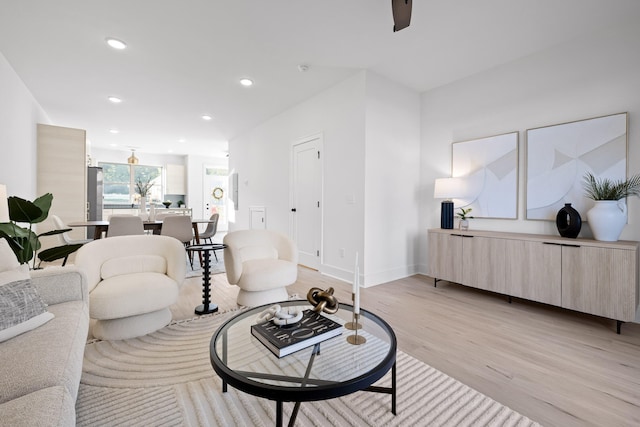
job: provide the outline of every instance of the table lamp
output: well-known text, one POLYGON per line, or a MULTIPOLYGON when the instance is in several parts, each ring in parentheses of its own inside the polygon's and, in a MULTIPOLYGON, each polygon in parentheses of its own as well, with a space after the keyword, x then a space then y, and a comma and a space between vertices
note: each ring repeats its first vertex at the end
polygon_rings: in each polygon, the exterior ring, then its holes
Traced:
POLYGON ((10 222, 9 212, 8 207, 8 203, 6 185, 0 183, 0 223, 5 223, 10 222))
POLYGON ((453 229, 454 219, 454 204, 452 199, 462 195, 463 188, 462 181, 457 178, 440 178, 435 180, 434 193, 434 198, 439 199, 444 199, 441 204, 441 229, 453 229))

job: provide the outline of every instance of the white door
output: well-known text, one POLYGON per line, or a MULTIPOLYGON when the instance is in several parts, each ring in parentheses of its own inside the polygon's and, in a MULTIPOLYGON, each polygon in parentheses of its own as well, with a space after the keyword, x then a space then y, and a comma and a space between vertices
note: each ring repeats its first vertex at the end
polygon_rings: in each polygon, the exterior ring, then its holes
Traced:
POLYGON ((310 268, 319 269, 321 261, 322 211, 322 173, 321 152, 322 140, 320 135, 294 143, 292 150, 292 192, 291 203, 292 227, 292 236, 297 245, 299 252, 299 263, 310 268))
POLYGON ((219 214, 217 229, 219 231, 226 231, 228 228, 228 214, 227 210, 228 206, 227 200, 231 197, 229 193, 229 181, 228 170, 222 167, 205 165, 203 173, 203 210, 201 215, 194 212, 193 215, 201 218, 208 219, 215 213, 219 214))

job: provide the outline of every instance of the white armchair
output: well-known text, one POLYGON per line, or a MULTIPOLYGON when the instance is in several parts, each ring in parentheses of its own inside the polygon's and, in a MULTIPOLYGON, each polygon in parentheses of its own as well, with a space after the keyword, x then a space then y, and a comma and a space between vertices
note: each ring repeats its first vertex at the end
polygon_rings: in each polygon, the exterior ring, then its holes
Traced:
POLYGON ((256 306, 286 300, 288 296, 285 287, 294 283, 297 279, 297 273, 298 251, 295 243, 285 235, 277 232, 266 230, 242 230, 227 233, 222 242, 227 246, 224 250, 224 261, 227 278, 229 283, 241 287, 236 302, 243 306, 256 306))
POLYGON ((86 274, 88 280, 90 317, 95 320, 92 331, 94 337, 107 340, 126 339, 147 334, 166 326, 171 320, 171 313, 168 307, 177 301, 180 287, 184 281, 186 270, 183 245, 172 237, 152 235, 121 236, 97 240, 85 245, 76 254, 75 265, 86 274))

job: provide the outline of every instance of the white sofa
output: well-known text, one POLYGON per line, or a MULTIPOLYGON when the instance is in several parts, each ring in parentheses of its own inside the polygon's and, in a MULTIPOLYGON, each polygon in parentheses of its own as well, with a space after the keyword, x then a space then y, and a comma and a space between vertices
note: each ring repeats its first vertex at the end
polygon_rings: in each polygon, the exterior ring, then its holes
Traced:
MULTIPOLYGON (((83 356, 89 326, 87 281, 83 273, 72 267, 51 267, 30 272, 31 283, 46 306, 46 310, 55 316, 44 324, 0 343, 0 424, 8 426, 75 426, 75 406, 81 375, 83 356)), ((7 261, 18 267, 17 259, 9 260, 5 239, 0 239, 0 271, 6 271, 7 261)))
POLYGON ((278 232, 267 230, 240 230, 227 233, 222 241, 227 246, 224 250, 224 261, 227 278, 229 283, 240 287, 237 299, 238 304, 244 306, 256 306, 285 300, 289 297, 285 287, 294 283, 297 279, 298 250, 296 244, 287 236, 278 232))
POLYGON ((156 235, 115 236, 114 237, 96 240, 82 247, 76 254, 75 265, 87 275, 90 304, 90 317, 96 321, 92 323, 92 333, 95 338, 106 340, 126 339, 148 334, 165 326, 171 321, 171 313, 168 307, 177 301, 180 288, 186 275, 186 261, 184 247, 176 238, 156 235))

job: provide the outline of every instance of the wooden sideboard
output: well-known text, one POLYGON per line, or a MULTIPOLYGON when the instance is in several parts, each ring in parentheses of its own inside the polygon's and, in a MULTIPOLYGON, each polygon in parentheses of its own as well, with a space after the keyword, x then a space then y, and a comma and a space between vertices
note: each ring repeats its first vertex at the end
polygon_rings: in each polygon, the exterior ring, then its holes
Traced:
POLYGON ((638 281, 638 242, 627 241, 607 242, 585 239, 570 239, 557 236, 468 230, 430 229, 428 233, 429 274, 436 281, 443 280, 498 293, 553 305, 616 320, 618 334, 622 322, 634 321, 639 300, 638 281))

